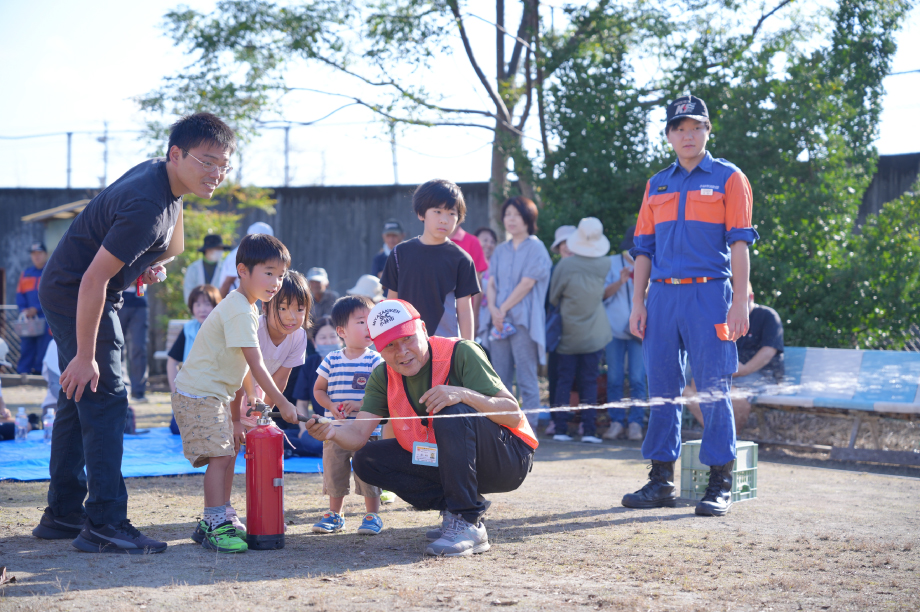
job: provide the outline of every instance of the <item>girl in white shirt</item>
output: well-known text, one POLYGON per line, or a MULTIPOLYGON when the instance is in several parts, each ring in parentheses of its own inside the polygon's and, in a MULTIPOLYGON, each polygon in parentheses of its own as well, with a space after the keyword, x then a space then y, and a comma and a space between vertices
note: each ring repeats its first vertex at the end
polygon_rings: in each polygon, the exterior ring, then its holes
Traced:
MULTIPOLYGON (((286 274, 281 288, 274 298, 264 305, 264 312, 259 318, 258 339, 264 365, 279 389, 285 389, 292 368, 304 365, 308 340, 306 330, 310 324, 308 317, 312 303, 312 297, 305 279, 299 272, 290 270, 286 274)), ((245 417, 247 402, 242 402, 241 407, 242 422, 249 428, 256 426, 256 417, 245 417)), ((255 395, 261 399, 265 397, 263 391, 253 382, 255 395)), ((246 398, 242 388, 237 395, 237 399, 246 398)))

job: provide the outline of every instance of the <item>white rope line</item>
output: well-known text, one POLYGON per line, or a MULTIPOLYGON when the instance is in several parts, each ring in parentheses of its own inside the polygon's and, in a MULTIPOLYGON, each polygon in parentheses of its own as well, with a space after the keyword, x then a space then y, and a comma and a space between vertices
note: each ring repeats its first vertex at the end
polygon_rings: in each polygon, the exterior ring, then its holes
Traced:
MULTIPOLYGON (((415 420, 441 418, 482 417, 555 412, 581 411, 591 409, 604 410, 611 408, 630 408, 635 406, 648 407, 658 406, 664 404, 678 404, 683 405, 702 402, 710 402, 727 397, 746 397, 748 393, 740 391, 725 393, 701 393, 688 397, 667 398, 655 397, 647 400, 635 399, 626 399, 602 404, 571 406, 545 407, 529 409, 519 409, 511 411, 462 413, 458 414, 444 414, 378 417, 389 421, 402 420, 415 420)), ((328 423, 345 422, 336 419, 313 416, 320 423, 328 423)), ((791 386, 782 386, 783 391, 788 393, 797 387, 791 386)))

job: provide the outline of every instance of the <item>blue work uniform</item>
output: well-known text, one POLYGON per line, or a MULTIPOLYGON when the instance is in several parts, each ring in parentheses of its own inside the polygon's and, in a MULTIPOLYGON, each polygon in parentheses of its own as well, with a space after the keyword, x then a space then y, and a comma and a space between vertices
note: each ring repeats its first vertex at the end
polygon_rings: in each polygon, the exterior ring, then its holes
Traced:
MULTIPOLYGON (((20 358, 17 365, 17 370, 20 374, 41 373, 43 360, 51 338, 50 331, 46 327, 45 332, 38 336, 21 338, 20 351, 20 358)), ((28 308, 36 308, 38 317, 44 321, 45 316, 38 297, 38 290, 43 270, 30 265, 21 275, 17 286, 16 301, 18 307, 21 312, 28 308)))
POLYGON ((650 287, 647 302, 648 317, 643 345, 649 396, 663 401, 651 407, 648 430, 642 448, 645 459, 667 462, 675 461, 680 455, 681 404, 672 401, 680 398, 686 384, 683 372, 688 358, 700 393, 712 399, 699 402, 705 424, 699 459, 704 465, 723 465, 735 458, 735 424, 729 393, 732 375, 738 369, 736 344, 720 337, 727 337, 727 315, 732 299, 730 245, 740 240, 752 245, 759 236, 752 226, 752 191, 746 176, 735 166, 723 159, 715 159, 707 152, 697 167, 688 173, 677 161, 648 181, 637 224, 631 256, 647 256, 652 262, 650 287))

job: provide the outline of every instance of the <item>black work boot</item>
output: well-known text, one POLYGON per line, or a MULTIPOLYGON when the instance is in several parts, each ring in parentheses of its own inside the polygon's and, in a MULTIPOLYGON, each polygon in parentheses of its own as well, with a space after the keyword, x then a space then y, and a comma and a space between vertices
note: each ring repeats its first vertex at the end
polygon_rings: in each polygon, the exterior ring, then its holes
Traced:
POLYGON ((665 507, 675 507, 678 495, 673 482, 675 461, 665 462, 652 460, 649 475, 649 482, 638 491, 634 493, 624 495, 621 504, 626 507, 643 509, 665 507))
POLYGON ((725 516, 732 504, 732 497, 731 493, 733 481, 733 472, 734 460, 720 466, 710 466, 710 473, 709 482, 703 498, 696 506, 695 513, 701 516, 725 516))

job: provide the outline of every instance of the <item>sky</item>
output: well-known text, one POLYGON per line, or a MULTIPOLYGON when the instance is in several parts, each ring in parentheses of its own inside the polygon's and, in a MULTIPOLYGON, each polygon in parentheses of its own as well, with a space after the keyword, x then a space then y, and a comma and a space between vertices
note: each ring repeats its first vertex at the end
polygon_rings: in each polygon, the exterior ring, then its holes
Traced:
MULTIPOLYGON (((112 181, 148 155, 154 147, 138 138, 145 119, 134 99, 160 86, 164 76, 179 73, 191 61, 166 35, 162 27, 164 13, 180 4, 179 0, 149 0, 145 2, 103 0, 81 3, 60 0, 0 1, 0 79, 5 93, 0 98, 0 187, 65 187, 67 183, 67 132, 73 132, 70 183, 73 187, 96 187, 112 181), (105 145, 100 140, 108 123, 108 162, 104 164, 105 145)), ((366 109, 352 105, 317 125, 290 129, 290 182, 291 186, 383 184, 415 184, 438 176, 461 182, 489 180, 491 131, 474 128, 408 128, 397 134, 395 175, 391 145, 383 125, 366 109)), ((915 120, 920 107, 920 72, 888 76, 877 148, 881 154, 920 153, 920 124, 915 120)), ((275 187, 284 184, 284 131, 266 130, 232 161, 244 183, 275 187)), ((438 59, 434 74, 445 76, 452 92, 448 102, 466 107, 490 108, 465 57, 457 53, 438 59)), ((914 8, 900 33, 891 72, 920 70, 920 7, 914 8)), ((292 121, 312 121, 343 105, 341 100, 325 95, 297 92, 286 103, 283 116, 292 121)), ((289 84, 329 91, 361 91, 350 79, 313 67, 293 69, 289 84)), ((494 49, 494 28, 483 21, 468 17, 466 23, 475 48, 494 49)), ((488 18, 495 5, 487 0, 472 0, 466 4, 468 12, 488 18)), ((538 137, 535 114, 524 131, 531 147, 538 137)), ((204 12, 214 7, 214 0, 186 0, 186 4, 204 12)), ((485 54, 478 60, 488 72, 495 60, 485 54)), ((516 23, 510 13, 506 23, 516 23)))

